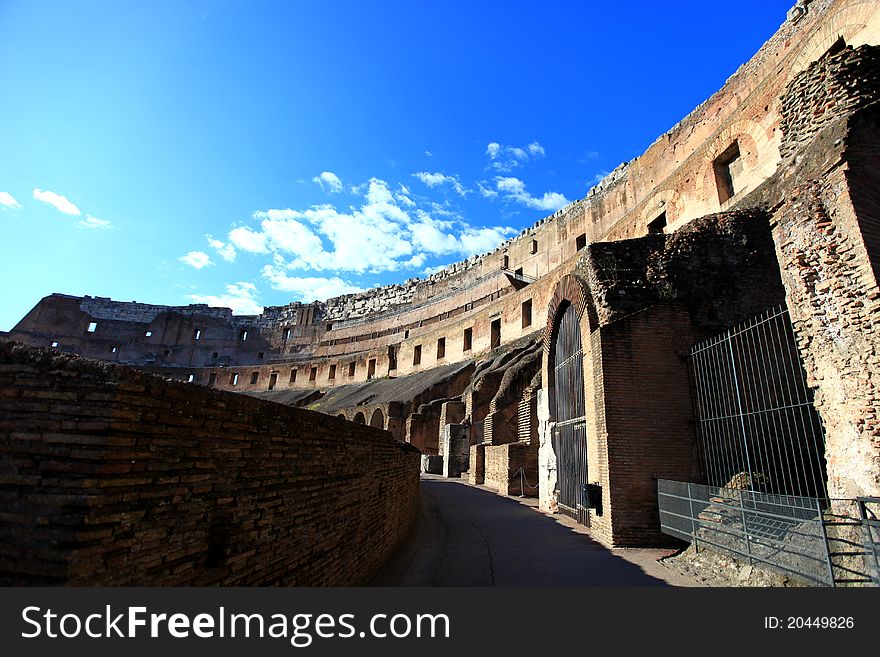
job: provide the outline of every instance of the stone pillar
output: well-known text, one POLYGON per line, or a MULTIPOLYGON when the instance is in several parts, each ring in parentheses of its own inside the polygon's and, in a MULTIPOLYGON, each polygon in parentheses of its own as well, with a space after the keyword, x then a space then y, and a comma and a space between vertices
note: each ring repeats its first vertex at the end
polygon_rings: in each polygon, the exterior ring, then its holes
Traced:
POLYGON ((469 444, 467 426, 460 424, 448 424, 443 427, 442 440, 444 456, 443 469, 443 476, 448 478, 460 476, 462 472, 467 470, 469 466, 469 444))
POLYGON ((537 391, 538 397, 537 409, 539 446, 538 451, 538 477, 539 497, 539 508, 545 511, 556 512, 557 510, 554 492, 557 480, 557 471, 556 458, 552 443, 552 434, 553 424, 550 420, 549 395, 547 388, 542 388, 537 391))
POLYGON ((483 484, 485 481, 485 460, 486 446, 482 444, 470 446, 468 474, 468 482, 473 485, 483 484))

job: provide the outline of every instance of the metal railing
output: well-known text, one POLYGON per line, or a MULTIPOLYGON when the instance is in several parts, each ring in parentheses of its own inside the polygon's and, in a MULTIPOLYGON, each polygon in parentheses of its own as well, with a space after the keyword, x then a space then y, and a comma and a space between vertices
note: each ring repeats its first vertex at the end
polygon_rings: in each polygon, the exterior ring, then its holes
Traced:
POLYGON ((880 586, 880 516, 880 498, 874 497, 860 497, 855 499, 858 505, 863 534, 866 557, 870 576, 875 585, 880 586))
POLYGON ((758 563, 817 585, 834 586, 835 579, 823 519, 822 500, 804 497, 766 494, 753 491, 660 479, 658 483, 658 500, 662 532, 694 544, 745 558, 749 564, 758 563))

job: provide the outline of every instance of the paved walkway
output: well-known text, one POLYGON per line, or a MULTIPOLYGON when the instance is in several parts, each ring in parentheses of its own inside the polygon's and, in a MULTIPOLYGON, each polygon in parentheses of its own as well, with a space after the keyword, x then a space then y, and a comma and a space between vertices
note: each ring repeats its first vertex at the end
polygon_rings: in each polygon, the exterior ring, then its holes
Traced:
POLYGON ((699 586, 698 582, 677 573, 658 563, 657 559, 671 552, 667 550, 618 549, 609 550, 590 538, 587 530, 565 517, 545 514, 537 509, 537 501, 525 498, 503 497, 481 486, 470 486, 461 480, 422 475, 422 513, 418 530, 376 581, 376 585, 432 586, 699 586))

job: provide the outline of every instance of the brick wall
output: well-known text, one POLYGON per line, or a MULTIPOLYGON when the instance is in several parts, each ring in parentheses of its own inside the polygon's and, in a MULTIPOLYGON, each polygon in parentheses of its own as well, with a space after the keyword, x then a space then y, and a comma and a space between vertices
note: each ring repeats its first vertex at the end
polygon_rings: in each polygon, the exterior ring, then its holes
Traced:
POLYGON ((124 368, 6 342, 0 346, 0 582, 4 584, 134 585, 350 585, 365 582, 380 566, 410 526, 417 509, 419 454, 413 447, 394 441, 387 432, 296 408, 163 379, 124 368))
POLYGON ((510 444, 485 446, 485 485, 494 488, 502 495, 512 495, 534 497, 538 496, 537 483, 537 466, 538 444, 514 443, 510 444), (522 468, 525 475, 521 478, 519 473, 522 468))
POLYGON ((655 480, 659 478, 694 481, 699 475, 686 356, 687 349, 702 337, 694 332, 687 310, 677 305, 657 305, 601 328, 602 340, 602 385, 607 456, 607 479, 591 477, 591 481, 599 481, 603 489, 603 516, 597 517, 591 511, 591 522, 616 545, 644 545, 669 542, 660 532, 655 480))
POLYGON ((781 117, 781 129, 784 137, 779 151, 783 158, 789 157, 797 150, 813 140, 817 132, 832 120, 847 115, 880 99, 880 47, 866 45, 858 48, 846 47, 839 52, 822 57, 794 78, 787 88, 782 100, 781 117))

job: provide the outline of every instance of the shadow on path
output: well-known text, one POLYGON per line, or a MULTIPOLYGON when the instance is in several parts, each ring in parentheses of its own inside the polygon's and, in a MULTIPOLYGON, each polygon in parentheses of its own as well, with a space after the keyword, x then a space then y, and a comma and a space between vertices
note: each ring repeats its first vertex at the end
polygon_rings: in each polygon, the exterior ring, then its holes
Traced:
POLYGON ((422 477, 422 510, 418 534, 408 550, 398 557, 397 567, 386 570, 383 580, 386 585, 421 586, 669 586, 667 582, 647 574, 637 565, 617 556, 585 534, 566 526, 526 505, 479 488, 466 485, 457 480, 422 477))

